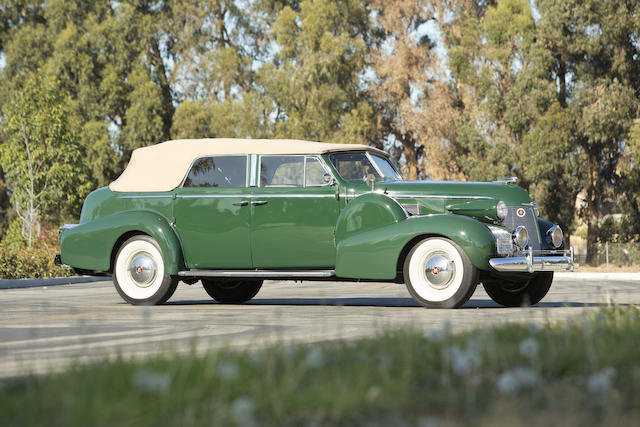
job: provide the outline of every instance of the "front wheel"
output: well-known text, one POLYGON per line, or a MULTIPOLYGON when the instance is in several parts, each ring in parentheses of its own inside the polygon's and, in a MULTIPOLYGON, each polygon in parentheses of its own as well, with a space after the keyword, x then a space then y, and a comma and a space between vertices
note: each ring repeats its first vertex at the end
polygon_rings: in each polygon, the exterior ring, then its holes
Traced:
POLYGON ((202 279, 201 281, 206 292, 215 300, 221 303, 241 303, 251 300, 259 291, 263 283, 263 280, 224 280, 202 279))
POLYGON ((425 239, 416 244, 409 253, 404 264, 404 276, 406 285, 413 298, 423 306, 431 308, 452 308, 461 306, 468 300, 476 289, 478 272, 462 249, 454 242, 445 238, 434 237, 425 239))
POLYGON ((534 305, 541 301, 550 289, 553 279, 553 272, 540 272, 530 279, 522 283, 489 281, 483 282, 483 286, 488 295, 497 303, 507 307, 517 307, 530 305, 534 305))
POLYGON ((177 279, 165 274, 163 258, 160 248, 155 240, 149 236, 139 235, 126 240, 120 248, 116 256, 113 274, 113 282, 117 291, 124 300, 135 305, 153 305, 165 303, 173 295, 178 283, 177 279))

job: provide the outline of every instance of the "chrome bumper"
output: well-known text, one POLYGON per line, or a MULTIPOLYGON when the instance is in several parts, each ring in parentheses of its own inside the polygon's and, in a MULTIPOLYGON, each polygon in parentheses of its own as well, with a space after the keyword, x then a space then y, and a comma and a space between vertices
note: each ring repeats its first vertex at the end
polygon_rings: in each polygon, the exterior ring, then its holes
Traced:
POLYGON ((573 246, 568 250, 549 250, 535 251, 529 249, 525 256, 496 258, 489 259, 489 264, 496 270, 502 272, 529 272, 529 273, 541 271, 573 271, 575 267, 574 261, 573 246))

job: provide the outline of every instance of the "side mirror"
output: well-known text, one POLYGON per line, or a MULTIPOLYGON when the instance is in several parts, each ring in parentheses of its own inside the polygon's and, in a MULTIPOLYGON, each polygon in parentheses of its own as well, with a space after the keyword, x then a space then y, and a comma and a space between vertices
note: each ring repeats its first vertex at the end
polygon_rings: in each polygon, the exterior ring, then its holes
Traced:
POLYGON ((375 177, 376 176, 372 174, 368 174, 365 179, 365 183, 370 186, 372 191, 374 191, 375 177))
POLYGON ((323 184, 326 185, 332 186, 336 184, 336 181, 331 174, 327 173, 324 173, 322 180, 323 180, 323 184))

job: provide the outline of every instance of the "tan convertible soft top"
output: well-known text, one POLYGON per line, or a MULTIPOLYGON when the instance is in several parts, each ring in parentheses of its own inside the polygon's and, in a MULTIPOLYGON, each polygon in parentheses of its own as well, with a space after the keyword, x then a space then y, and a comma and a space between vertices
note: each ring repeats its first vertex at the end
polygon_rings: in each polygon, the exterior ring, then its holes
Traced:
POLYGON ((152 192, 169 191, 180 185, 194 160, 200 157, 216 155, 271 154, 320 154, 339 151, 368 150, 387 156, 387 153, 370 146, 355 144, 344 144, 324 143, 295 140, 280 140, 216 138, 218 139, 196 139, 174 140, 134 150, 128 165, 120 176, 108 186, 112 191, 123 192, 137 191, 152 192))

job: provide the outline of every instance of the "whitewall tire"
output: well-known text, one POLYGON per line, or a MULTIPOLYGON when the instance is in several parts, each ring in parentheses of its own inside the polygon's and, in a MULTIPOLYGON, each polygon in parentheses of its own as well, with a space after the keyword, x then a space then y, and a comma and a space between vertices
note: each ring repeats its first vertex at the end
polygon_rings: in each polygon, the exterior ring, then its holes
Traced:
POLYGON ((113 276, 113 281, 116 289, 124 300, 134 305, 152 305, 164 303, 171 297, 177 286, 178 280, 165 274, 164 264, 161 250, 155 240, 149 236, 143 235, 137 235, 124 242, 116 255, 113 276))
POLYGON ((409 291, 415 300, 426 307, 435 308, 450 308, 462 306, 471 296, 477 287, 478 272, 462 249, 455 243, 449 239, 438 237, 431 237, 418 242, 410 251, 405 261, 403 270, 405 282, 409 291))

